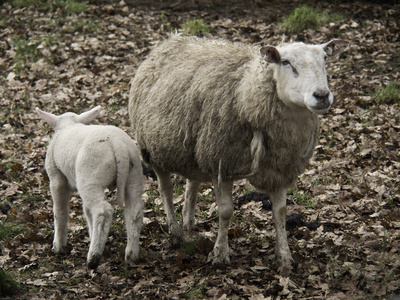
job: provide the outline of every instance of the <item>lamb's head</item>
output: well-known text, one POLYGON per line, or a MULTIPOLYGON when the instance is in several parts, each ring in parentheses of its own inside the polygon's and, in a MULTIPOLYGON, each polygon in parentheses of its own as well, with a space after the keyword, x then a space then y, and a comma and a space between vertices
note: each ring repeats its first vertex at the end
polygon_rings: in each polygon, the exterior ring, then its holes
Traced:
POLYGON ((101 106, 97 106, 92 109, 78 115, 74 113, 70 112, 65 113, 59 116, 57 116, 51 113, 42 111, 38 108, 36 108, 37 113, 41 118, 52 126, 56 131, 76 123, 88 124, 98 115, 101 108, 101 106))
POLYGON ((274 73, 273 77, 276 83, 278 97, 288 106, 302 106, 317 114, 325 113, 331 106, 333 102, 333 95, 328 86, 325 64, 326 57, 338 54, 346 48, 347 42, 340 40, 333 40, 327 43, 319 45, 307 45, 303 43, 294 43, 286 44, 276 47, 269 46, 261 48, 260 53, 269 64, 274 73))

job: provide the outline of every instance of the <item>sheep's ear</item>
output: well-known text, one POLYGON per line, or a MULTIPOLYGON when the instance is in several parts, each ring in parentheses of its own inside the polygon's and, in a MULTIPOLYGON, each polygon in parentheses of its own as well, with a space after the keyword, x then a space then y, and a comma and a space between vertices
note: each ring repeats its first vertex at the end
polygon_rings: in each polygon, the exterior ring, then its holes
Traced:
POLYGON ((281 58, 278 50, 274 47, 271 46, 261 47, 260 52, 261 56, 264 57, 265 60, 270 63, 279 63, 281 62, 281 58))
POLYGON ((76 121, 77 119, 77 122, 85 124, 89 124, 93 119, 97 117, 100 111, 101 107, 102 106, 97 106, 92 109, 77 116, 76 121))
POLYGON ((47 112, 43 111, 36 107, 36 111, 41 119, 48 123, 53 127, 55 127, 57 123, 58 118, 59 117, 55 115, 47 112))
POLYGON ((327 55, 331 56, 336 55, 342 52, 349 44, 347 41, 342 40, 338 39, 335 39, 328 42, 329 43, 322 44, 322 46, 327 55))

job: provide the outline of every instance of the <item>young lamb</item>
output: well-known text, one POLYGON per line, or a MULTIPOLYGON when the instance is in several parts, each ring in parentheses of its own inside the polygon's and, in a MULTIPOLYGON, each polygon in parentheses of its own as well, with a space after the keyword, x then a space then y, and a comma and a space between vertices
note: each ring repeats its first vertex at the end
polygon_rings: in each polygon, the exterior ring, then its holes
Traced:
POLYGON ((195 205, 200 182, 209 181, 213 182, 219 212, 219 229, 217 239, 210 257, 213 263, 229 263, 228 226, 233 213, 232 192, 233 181, 245 177, 257 188, 268 193, 273 204, 273 215, 276 231, 276 258, 280 266, 279 271, 283 274, 290 272, 292 259, 288 245, 285 226, 286 212, 286 189, 293 184, 305 168, 312 155, 318 132, 318 115, 326 112, 333 102, 333 96, 328 86, 324 58, 338 53, 346 47, 346 43, 336 39, 321 45, 309 45, 301 43, 292 43, 260 48, 239 43, 190 37, 172 36, 152 51, 138 69, 131 83, 129 109, 132 125, 143 160, 152 166, 157 175, 160 194, 165 205, 172 244, 179 244, 182 240, 182 231, 176 220, 173 205, 173 189, 170 179, 170 172, 178 173, 188 178, 183 209, 183 227, 187 230, 193 229, 195 205))
POLYGON ((125 260, 136 262, 139 258, 139 238, 143 217, 143 204, 141 198, 143 187, 143 176, 140 156, 135 143, 123 130, 112 126, 88 125, 98 114, 102 107, 98 106, 79 115, 69 112, 59 116, 35 108, 40 117, 54 128, 55 132, 48 148, 45 163, 45 167, 50 180, 50 188, 53 201, 53 206, 55 233, 53 243, 53 250, 57 253, 67 253, 67 226, 69 215, 69 202, 72 191, 77 190, 83 201, 83 210, 88 224, 90 240, 90 245, 87 257, 88 267, 93 269, 97 268, 103 252, 112 220, 113 208, 107 201, 105 194, 105 188, 113 189, 117 186, 117 203, 124 208, 124 213, 127 232, 127 244, 125 252, 125 260))

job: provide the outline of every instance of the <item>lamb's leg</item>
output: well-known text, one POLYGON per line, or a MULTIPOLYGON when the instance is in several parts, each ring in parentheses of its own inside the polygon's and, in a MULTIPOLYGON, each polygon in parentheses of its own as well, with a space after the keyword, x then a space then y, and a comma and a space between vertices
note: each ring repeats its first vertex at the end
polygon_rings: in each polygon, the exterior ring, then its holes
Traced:
POLYGON ((50 181, 50 188, 53 201, 54 227, 55 229, 53 243, 53 251, 56 253, 64 253, 64 254, 68 252, 67 245, 67 232, 69 213, 69 202, 71 198, 71 192, 68 186, 67 179, 61 174, 51 176, 50 181))
POLYGON ((139 259, 139 240, 143 219, 143 202, 141 197, 143 189, 142 178, 141 172, 137 173, 135 169, 132 169, 129 176, 125 194, 125 207, 124 212, 127 234, 127 244, 125 252, 125 260, 128 261, 137 262, 139 259))
POLYGON ((185 194, 185 199, 183 207, 183 228, 186 230, 192 230, 194 226, 194 220, 195 208, 197 199, 197 195, 200 184, 200 182, 199 181, 187 180, 185 194))
POLYGON ((289 275, 292 268, 291 264, 293 260, 290 251, 288 244, 287 238, 286 225, 286 189, 283 189, 275 193, 269 193, 272 204, 272 209, 273 217, 275 225, 276 233, 276 259, 278 263, 279 267, 278 271, 285 276, 289 275))
POLYGON ((213 250, 209 259, 212 259, 212 264, 220 264, 218 263, 229 264, 230 262, 230 249, 228 243, 228 235, 229 223, 233 214, 232 190, 233 186, 233 182, 229 181, 223 182, 219 185, 217 179, 213 179, 213 183, 215 191, 218 208, 219 218, 219 226, 217 239, 213 250))
POLYGON ((112 206, 105 199, 104 191, 99 186, 85 186, 83 187, 78 187, 78 191, 83 201, 84 211, 88 224, 91 222, 89 226, 89 231, 91 231, 90 241, 90 245, 87 258, 88 266, 89 268, 94 269, 99 265, 101 256, 104 250, 112 220, 113 210, 112 206))
POLYGON ((163 201, 169 227, 169 232, 172 246, 178 246, 182 244, 183 240, 183 234, 182 229, 179 225, 176 218, 175 213, 173 201, 173 186, 170 177, 170 173, 159 170, 154 167, 154 170, 157 176, 160 195, 163 201))

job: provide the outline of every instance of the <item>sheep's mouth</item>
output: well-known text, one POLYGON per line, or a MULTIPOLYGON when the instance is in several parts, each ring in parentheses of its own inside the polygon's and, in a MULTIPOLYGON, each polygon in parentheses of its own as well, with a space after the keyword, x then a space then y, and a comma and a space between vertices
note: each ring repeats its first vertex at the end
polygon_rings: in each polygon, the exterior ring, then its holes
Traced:
POLYGON ((316 106, 312 107, 308 107, 310 111, 311 110, 314 113, 319 115, 328 112, 331 106, 332 105, 328 105, 324 107, 316 106))
POLYGON ((307 104, 308 109, 317 114, 321 114, 325 113, 329 110, 332 105, 333 99, 330 99, 329 95, 327 95, 322 98, 323 97, 313 97, 311 101, 307 104))
POLYGON ((325 102, 320 102, 314 103, 311 105, 307 105, 307 107, 308 109, 316 114, 323 114, 327 112, 331 107, 331 105, 330 101, 323 101, 325 102))

